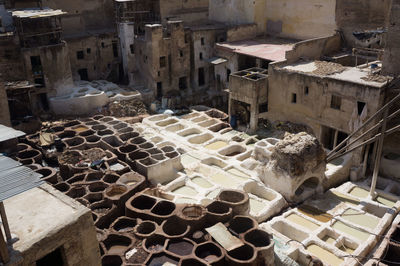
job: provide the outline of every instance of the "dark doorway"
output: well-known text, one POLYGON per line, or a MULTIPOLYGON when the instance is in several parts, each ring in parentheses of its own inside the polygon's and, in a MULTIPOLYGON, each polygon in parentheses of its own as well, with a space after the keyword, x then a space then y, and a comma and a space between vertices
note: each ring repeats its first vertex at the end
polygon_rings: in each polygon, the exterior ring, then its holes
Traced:
POLYGON ((43 75, 42 63, 41 62, 40 56, 31 56, 30 59, 31 60, 32 72, 33 75, 43 75))
POLYGON ((187 79, 186 77, 183 77, 179 78, 179 88, 180 90, 184 90, 187 89, 187 79))
POLYGON ((205 77, 204 68, 199 68, 198 71, 198 85, 200 86, 204 86, 205 84, 205 77))
POLYGON ((117 41, 112 41, 113 56, 116 58, 118 57, 118 45, 117 41))
POLYGON ((47 97, 47 94, 46 93, 43 93, 38 95, 39 96, 42 108, 44 111, 48 111, 49 109, 49 105, 47 97))
POLYGON ((58 248, 44 257, 36 261, 36 265, 39 266, 50 266, 48 265, 55 266, 63 266, 65 265, 61 248, 58 248))
POLYGON ((159 99, 163 97, 162 88, 162 82, 157 82, 157 93, 156 97, 159 99))
POLYGON ((86 68, 82 69, 79 69, 78 71, 79 77, 80 75, 81 80, 87 81, 89 80, 88 76, 88 72, 86 68))

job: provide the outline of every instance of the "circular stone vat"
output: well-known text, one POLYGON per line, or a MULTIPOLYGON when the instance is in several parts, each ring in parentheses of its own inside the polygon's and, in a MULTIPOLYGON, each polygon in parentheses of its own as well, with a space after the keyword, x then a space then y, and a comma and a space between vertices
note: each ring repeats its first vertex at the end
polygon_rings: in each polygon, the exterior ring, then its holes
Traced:
POLYGON ((193 250, 194 246, 194 244, 190 241, 187 239, 171 239, 173 240, 169 240, 167 245, 166 250, 179 256, 186 256, 191 254, 193 250))
POLYGON ((145 180, 144 176, 141 175, 135 172, 130 172, 122 175, 119 179, 117 183, 120 183, 129 186, 134 186, 140 182, 144 182, 145 180))
POLYGON ((162 229, 165 234, 170 238, 180 238, 187 234, 189 232, 190 228, 189 226, 185 224, 179 219, 175 217, 171 217, 170 219, 165 220, 162 224, 162 229))
POLYGON ((148 210, 152 208, 156 203, 156 199, 153 198, 145 195, 140 195, 132 200, 131 205, 134 208, 141 210, 148 210))
POLYGON ((143 222, 136 226, 135 229, 136 234, 143 236, 148 236, 152 234, 156 229, 156 223, 155 223, 151 221, 143 221, 143 222))
POLYGON ((102 266, 118 266, 123 264, 123 262, 120 256, 116 255, 104 255, 102 259, 102 266))
POLYGON ((86 137, 85 138, 87 142, 88 143, 90 144, 95 143, 99 141, 100 141, 100 137, 95 135, 91 135, 86 137))
POLYGON ((120 177, 119 175, 108 173, 110 174, 106 174, 103 178, 102 181, 110 184, 116 183, 120 177))
POLYGON ((173 202, 165 201, 159 201, 156 205, 151 211, 153 213, 160 216, 166 216, 172 214, 176 207, 176 206, 173 202))
POLYGON ((103 191, 108 187, 105 183, 101 182, 97 182, 90 184, 88 187, 89 191, 92 192, 99 192, 103 191))
POLYGON ((179 263, 179 258, 166 254, 163 251, 162 253, 154 254, 149 258, 146 264, 146 265, 151 266, 156 266, 165 265, 168 263, 172 264, 173 265, 178 265, 179 263))
POLYGON ((256 258, 255 254, 256 255, 255 251, 251 246, 247 244, 235 249, 228 252, 227 253, 228 261, 234 262, 245 263, 251 263, 256 258))
POLYGON ((137 220, 133 218, 124 217, 120 217, 115 221, 111 227, 116 231, 120 232, 120 233, 133 231, 134 228, 137 224, 137 220))
POLYGON ((228 205, 222 202, 218 201, 214 201, 211 203, 206 207, 207 211, 214 214, 223 215, 229 214, 231 211, 231 210, 228 205))
POLYGON ((122 195, 127 192, 127 188, 123 185, 114 184, 114 185, 109 186, 105 191, 106 194, 108 198, 109 198, 112 200, 116 200, 122 195))
POLYGON ((110 234, 103 242, 103 243, 108 251, 108 254, 124 254, 125 252, 131 244, 132 243, 131 239, 125 236, 114 234, 110 234))
POLYGON ((251 244, 257 248, 260 248, 269 246, 271 242, 271 236, 266 232, 262 230, 258 229, 255 229, 246 233, 244 237, 245 241, 246 241, 251 244))
POLYGON ((204 216, 204 209, 200 206, 194 205, 192 206, 187 206, 182 209, 182 214, 185 218, 194 219, 199 218, 203 216, 204 216))
POLYGON ((72 188, 65 194, 72 198, 76 198, 83 197, 86 193, 86 191, 84 187, 74 187, 72 188))
POLYGON ((101 130, 96 133, 100 136, 102 136, 111 135, 115 133, 111 130, 107 129, 103 130, 101 130))
POLYGON ((103 175, 103 173, 101 172, 91 172, 87 174, 86 179, 87 182, 100 181, 103 175))
POLYGON ((70 187, 67 183, 63 182, 61 182, 59 183, 55 185, 54 184, 54 188, 55 188, 60 191, 64 193, 68 191, 70 187))
POLYGON ((104 125, 96 125, 92 126, 92 129, 96 131, 99 131, 107 129, 108 128, 104 125))
POLYGON ((107 213, 111 210, 113 206, 111 202, 105 200, 101 200, 103 201, 96 202, 91 205, 90 208, 92 211, 99 215, 103 215, 107 213))
POLYGON ((223 255, 223 252, 220 247, 219 247, 215 244, 211 242, 207 242, 197 246, 195 250, 195 255, 199 258, 204 260, 211 264, 222 259, 223 255))
POLYGON ((103 195, 100 191, 99 193, 88 193, 85 197, 86 200, 91 204, 96 203, 94 202, 98 202, 102 200, 103 200, 103 195))
POLYGON ((163 251, 166 240, 166 238, 165 237, 161 235, 156 234, 154 235, 153 235, 143 241, 143 247, 147 252, 152 253, 158 253, 162 251, 163 251))
POLYGON ((230 223, 229 228, 228 226, 229 231, 237 235, 244 233, 251 229, 255 227, 256 225, 255 221, 249 217, 245 216, 235 216, 230 223))
POLYGON ((192 258, 187 258, 189 259, 185 259, 181 260, 181 264, 179 265, 184 266, 204 266, 208 265, 196 259, 192 258))

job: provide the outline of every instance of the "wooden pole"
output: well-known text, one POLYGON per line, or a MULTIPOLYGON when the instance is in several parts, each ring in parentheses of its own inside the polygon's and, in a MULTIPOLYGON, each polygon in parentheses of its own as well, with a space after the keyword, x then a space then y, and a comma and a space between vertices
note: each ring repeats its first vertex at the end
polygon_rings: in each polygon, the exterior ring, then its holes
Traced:
POLYGON ((381 135, 377 144, 378 145, 374 167, 374 169, 371 186, 369 197, 374 198, 375 196, 375 191, 380 164, 385 135, 388 113, 389 109, 386 109, 384 113, 383 120, 382 128, 381 131, 381 135))
POLYGON ((6 235, 7 241, 10 241, 12 239, 10 230, 4 206, 4 203, 2 202, 0 202, 0 213, 4 230, 6 235))
POLYGON ((5 241, 1 228, 0 229, 0 261, 4 263, 5 264, 9 262, 10 260, 10 259, 6 242, 5 241))

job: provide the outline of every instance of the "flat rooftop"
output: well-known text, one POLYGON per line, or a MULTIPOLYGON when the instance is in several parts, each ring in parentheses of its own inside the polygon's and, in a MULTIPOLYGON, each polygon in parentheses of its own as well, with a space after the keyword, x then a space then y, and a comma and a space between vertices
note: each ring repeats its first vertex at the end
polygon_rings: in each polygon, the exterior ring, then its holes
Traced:
POLYGON ((286 59, 286 52, 292 50, 293 46, 298 41, 294 40, 277 38, 257 38, 259 39, 254 39, 223 43, 219 43, 216 45, 217 49, 226 49, 232 52, 239 54, 255 57, 263 59, 270 61, 281 61, 286 59))
MULTIPOLYGON (((292 72, 297 72, 322 77, 326 77, 334 79, 368 86, 380 88, 384 86, 393 79, 393 78, 376 74, 373 73, 370 65, 362 67, 353 67, 343 66, 339 64, 330 62, 320 61, 303 61, 288 65, 280 68, 292 72)), ((375 70, 377 70, 381 67, 381 63, 378 63, 375 70)))
MULTIPOLYGON (((63 194, 46 183, 39 187, 32 189, 8 199, 4 201, 5 208, 12 236, 19 239, 13 245, 13 250, 23 253, 30 250, 42 247, 40 243, 44 240, 43 245, 52 236, 64 228, 77 222, 78 218, 91 211, 73 199, 63 194)), ((63 240, 59 239, 61 245, 63 240)))

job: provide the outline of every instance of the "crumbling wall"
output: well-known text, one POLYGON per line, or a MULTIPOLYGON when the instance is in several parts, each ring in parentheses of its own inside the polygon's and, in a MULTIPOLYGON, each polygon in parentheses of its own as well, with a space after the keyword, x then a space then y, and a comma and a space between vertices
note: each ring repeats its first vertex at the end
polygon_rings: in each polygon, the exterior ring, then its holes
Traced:
POLYGON ((357 39, 354 38, 353 33, 355 31, 372 30, 380 27, 383 28, 387 26, 391 0, 336 0, 336 23, 338 28, 342 31, 347 43, 351 47, 357 46, 357 39))
POLYGON ((384 74, 393 75, 395 76, 400 75, 400 68, 399 64, 400 60, 400 0, 392 0, 392 5, 390 15, 390 20, 388 29, 387 44, 385 48, 385 52, 383 62, 383 68, 382 70, 384 74))
POLYGON ((245 24, 243 25, 238 25, 230 27, 227 31, 227 41, 230 42, 238 41, 248 39, 256 38, 257 34, 257 24, 245 24))
POLYGON ((341 38, 339 34, 337 34, 327 37, 317 38, 309 40, 299 42, 294 45, 292 49, 286 52, 286 58, 288 62, 294 62, 301 58, 315 59, 315 60, 319 59, 323 56, 331 53, 340 51, 341 45, 341 38))
POLYGON ((10 115, 8 101, 7 94, 3 83, 1 81, 0 84, 0 124, 7 126, 11 126, 10 115))
MULTIPOLYGON (((263 13, 265 4, 265 0, 257 0, 253 1, 241 0, 214 0, 210 1, 209 12, 209 18, 216 21, 223 22, 235 25, 242 24, 257 23, 256 19, 256 12, 260 12, 259 14, 263 13), (263 9, 256 11, 256 7, 261 8, 263 9)), ((261 24, 259 28, 262 28, 261 24)))
POLYGON ((0 40, 0 80, 7 81, 15 81, 22 80, 26 79, 25 69, 21 54, 20 48, 18 43, 18 39, 13 36, 3 37, 0 40))
POLYGON ((47 46, 43 46, 35 48, 27 49, 22 50, 22 54, 26 69, 26 74, 29 80, 34 84, 34 79, 32 72, 31 56, 40 56, 44 76, 45 86, 49 95, 49 96, 53 96, 63 94, 64 90, 69 89, 73 84, 70 61, 69 62, 68 45, 64 42, 58 45, 47 46))
POLYGON ((67 39, 69 51, 70 63, 74 80, 79 80, 81 79, 78 73, 80 69, 86 69, 88 74, 88 80, 94 80, 109 79, 115 82, 118 78, 118 65, 120 61, 120 51, 118 38, 115 32, 110 32, 106 34, 100 34, 79 36, 67 39), (117 57, 114 56, 113 42, 116 46, 118 54, 117 57), (78 52, 83 53, 83 58, 78 56, 78 52))
POLYGON ((320 136, 322 125, 348 133, 352 131, 350 123, 353 115, 357 110, 357 100, 366 103, 368 116, 374 114, 382 104, 384 95, 381 89, 374 87, 327 78, 326 78, 278 69, 270 65, 268 82, 269 94, 268 93, 269 111, 263 114, 262 118, 266 118, 273 122, 276 121, 289 121, 295 123, 304 124, 310 126, 317 136, 320 136), (341 99, 341 105, 340 110, 331 108, 331 99, 332 95, 338 95, 341 99), (296 94, 296 103, 292 102, 293 94, 296 94), (305 93, 307 87, 308 94, 305 93))
POLYGON ((159 0, 160 4, 160 13, 163 24, 166 24, 168 20, 182 20, 186 22, 191 22, 200 20, 204 20, 208 18, 208 10, 209 0, 171 0, 165 1, 159 0))
POLYGON ((42 0, 42 5, 48 7, 55 9, 61 9, 69 14, 65 15, 62 19, 63 31, 66 36, 71 35, 82 34, 82 32, 93 30, 99 30, 103 31, 106 29, 111 29, 115 30, 114 4, 113 1, 95 0, 88 1, 74 0, 69 1, 59 0, 42 0))
POLYGON ((266 15, 267 33, 275 35, 303 40, 313 38, 328 36, 333 34, 336 28, 335 21, 335 10, 336 0, 266 0, 266 15))

